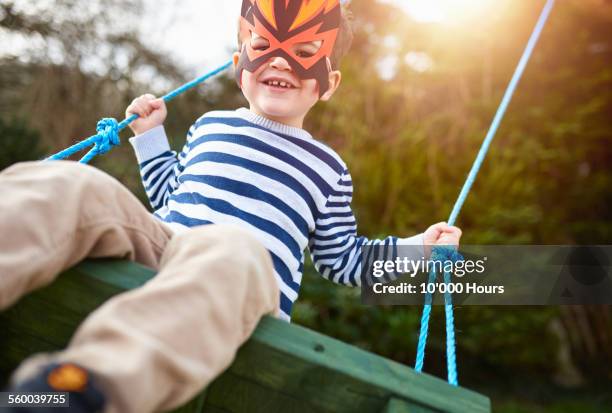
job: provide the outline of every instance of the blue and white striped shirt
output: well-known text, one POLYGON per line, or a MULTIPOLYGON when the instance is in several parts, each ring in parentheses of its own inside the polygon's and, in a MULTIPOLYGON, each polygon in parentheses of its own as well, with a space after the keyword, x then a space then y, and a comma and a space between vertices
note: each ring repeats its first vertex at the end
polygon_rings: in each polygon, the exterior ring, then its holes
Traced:
POLYGON ((336 283, 352 286, 360 286, 361 249, 362 245, 383 245, 394 246, 398 244, 422 245, 422 235, 402 240, 392 236, 382 240, 372 240, 356 235, 357 224, 350 206, 353 192, 351 177, 344 162, 334 150, 312 138, 305 130, 277 123, 242 108, 235 111, 214 111, 205 114, 190 128, 184 148, 178 155, 170 149, 163 127, 157 127, 130 140, 136 152, 145 189, 157 216, 176 230, 206 224, 235 224, 249 228, 270 252, 281 293, 281 317, 289 321, 292 306, 298 296, 303 272, 305 248, 309 248, 315 268, 326 278, 336 283))

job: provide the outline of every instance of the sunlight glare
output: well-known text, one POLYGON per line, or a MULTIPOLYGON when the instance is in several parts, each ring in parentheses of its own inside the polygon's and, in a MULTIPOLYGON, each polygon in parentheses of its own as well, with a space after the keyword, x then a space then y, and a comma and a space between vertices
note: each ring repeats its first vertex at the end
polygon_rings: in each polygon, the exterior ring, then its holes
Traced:
POLYGON ((487 0, 394 0, 387 0, 388 3, 392 3, 400 7, 416 21, 426 23, 440 23, 455 24, 465 20, 469 20, 483 16, 495 2, 487 0))

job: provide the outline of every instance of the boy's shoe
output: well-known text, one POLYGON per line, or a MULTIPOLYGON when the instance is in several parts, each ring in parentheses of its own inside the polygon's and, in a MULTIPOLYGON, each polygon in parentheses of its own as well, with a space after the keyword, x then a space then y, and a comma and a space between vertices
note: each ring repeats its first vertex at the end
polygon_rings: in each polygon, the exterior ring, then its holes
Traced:
POLYGON ((97 386, 91 372, 73 363, 54 363, 42 368, 36 375, 6 391, 13 393, 20 392, 34 392, 50 394, 57 392, 68 392, 69 407, 58 410, 58 407, 15 407, 11 407, 4 411, 12 413, 57 413, 61 411, 66 411, 78 413, 93 413, 102 412, 106 401, 104 396, 97 386))

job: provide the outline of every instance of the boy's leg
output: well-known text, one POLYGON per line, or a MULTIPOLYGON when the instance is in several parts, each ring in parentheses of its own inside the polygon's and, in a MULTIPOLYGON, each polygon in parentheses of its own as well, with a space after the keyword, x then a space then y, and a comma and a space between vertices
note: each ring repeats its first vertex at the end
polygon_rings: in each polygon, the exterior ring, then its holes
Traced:
POLYGON ((77 331, 67 350, 58 355, 57 360, 79 364, 95 372, 105 393, 110 396, 111 405, 107 411, 120 412, 139 412, 162 411, 177 407, 192 398, 213 379, 230 365, 238 348, 250 336, 263 314, 277 315, 279 306, 279 292, 270 256, 266 249, 246 230, 231 226, 210 225, 191 229, 176 236, 169 242, 162 258, 159 274, 141 288, 114 297, 89 316, 77 331))
POLYGON ((50 162, 31 162, 16 165, 0 172, 0 278, 0 310, 8 307, 25 294, 35 289, 51 283, 58 273, 74 265, 86 257, 125 257, 155 268, 171 235, 171 230, 152 216, 136 198, 114 178, 94 168, 73 162, 54 161, 50 162))
MULTIPOLYGON (((29 360, 23 363, 15 377, 25 379, 44 362, 71 361, 92 370, 109 396, 110 410, 125 412, 143 412, 174 407, 188 400, 228 366, 238 347, 248 338, 262 314, 278 312, 279 293, 269 254, 249 233, 234 227, 210 226, 191 230, 177 236, 168 244, 163 256, 160 273, 142 288, 115 297, 90 316, 77 331, 68 349, 53 356, 29 360)), ((88 256, 123 256, 156 267, 171 232, 148 213, 140 203, 114 179, 93 168, 65 162, 23 164, 10 168, 0 174, 0 231, 12 237, 0 237, 0 308, 7 307, 27 292, 51 282, 57 273, 88 256)))

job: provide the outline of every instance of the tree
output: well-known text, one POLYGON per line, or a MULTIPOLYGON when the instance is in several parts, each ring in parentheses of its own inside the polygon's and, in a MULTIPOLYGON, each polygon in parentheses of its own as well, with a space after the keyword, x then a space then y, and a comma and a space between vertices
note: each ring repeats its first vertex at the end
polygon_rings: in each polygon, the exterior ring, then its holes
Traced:
POLYGON ((19 56, 5 56, 0 62, 1 72, 0 83, 2 110, 27 120, 33 128, 45 131, 44 139, 53 150, 65 147, 82 137, 91 135, 98 118, 120 114, 137 92, 146 90, 134 74, 145 71, 152 72, 157 78, 180 83, 185 79, 182 69, 171 63, 161 54, 144 45, 137 36, 136 28, 126 22, 135 21, 141 8, 140 1, 117 0, 109 1, 94 0, 86 2, 71 0, 35 3, 16 0, 1 3, 0 8, 0 26, 9 36, 25 38, 29 46, 20 51, 19 56))
POLYGON ((17 120, 6 122, 0 118, 0 170, 5 168, 14 163, 23 161, 40 159, 44 154, 44 149, 41 145, 39 132, 28 129, 25 122, 17 120))

